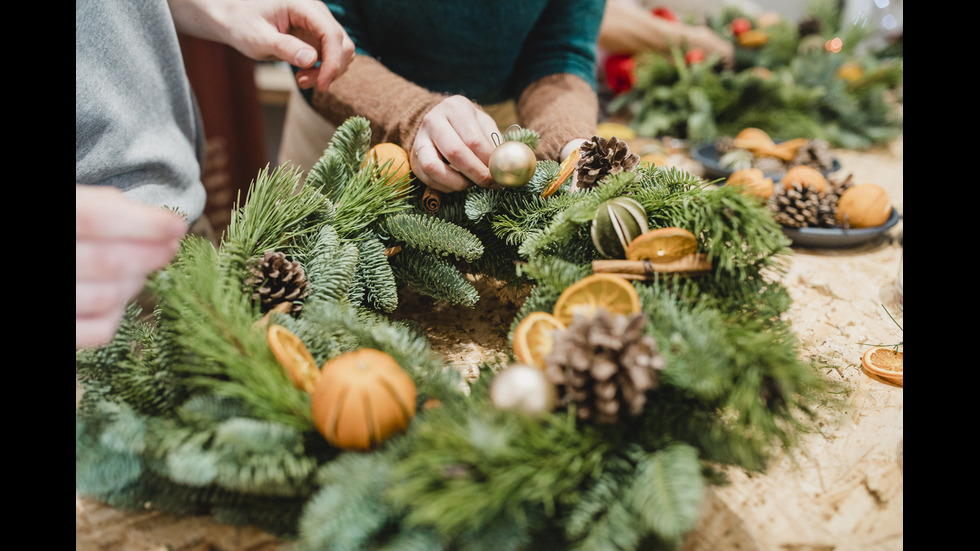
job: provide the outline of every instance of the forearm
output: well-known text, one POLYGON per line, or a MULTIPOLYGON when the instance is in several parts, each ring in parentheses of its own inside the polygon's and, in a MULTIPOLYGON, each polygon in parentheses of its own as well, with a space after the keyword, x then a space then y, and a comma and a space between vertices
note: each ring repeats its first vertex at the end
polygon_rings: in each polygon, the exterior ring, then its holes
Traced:
POLYGON ((393 73, 376 60, 368 56, 356 55, 346 72, 334 81, 328 90, 314 93, 312 103, 315 109, 331 124, 338 126, 352 116, 361 116, 371 121, 372 139, 375 143, 384 142, 398 143, 407 151, 411 151, 411 147, 423 117, 433 107, 444 100, 446 96, 431 92, 393 73))
POLYGON ((518 117, 526 127, 539 133, 541 137, 536 153, 539 158, 546 159, 559 160, 563 147, 572 140, 590 138, 596 133, 597 121, 599 109, 597 96, 591 85, 580 78, 569 74, 555 74, 539 79, 526 88, 519 97, 517 104, 518 117))

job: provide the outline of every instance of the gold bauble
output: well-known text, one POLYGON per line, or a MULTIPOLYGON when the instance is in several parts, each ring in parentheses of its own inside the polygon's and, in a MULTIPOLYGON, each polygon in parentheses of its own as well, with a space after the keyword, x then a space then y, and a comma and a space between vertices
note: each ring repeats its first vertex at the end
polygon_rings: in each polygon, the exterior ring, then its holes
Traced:
POLYGON ((557 403, 557 391, 554 385, 541 369, 523 364, 516 363, 496 374, 490 388, 490 397, 493 404, 497 407, 504 410, 516 410, 532 416, 544 415, 553 410, 557 403))
POLYGON ((524 186, 532 177, 537 165, 537 160, 532 149, 526 143, 511 140, 504 142, 495 148, 489 159, 489 167, 493 180, 504 187, 513 188, 524 186))

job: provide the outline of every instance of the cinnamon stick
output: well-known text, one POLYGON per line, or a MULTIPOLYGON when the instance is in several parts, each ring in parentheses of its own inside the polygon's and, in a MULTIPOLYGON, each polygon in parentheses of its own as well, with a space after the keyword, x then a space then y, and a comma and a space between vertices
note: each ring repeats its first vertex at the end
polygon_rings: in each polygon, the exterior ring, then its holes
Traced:
POLYGON ((594 273, 604 273, 615 274, 625 278, 638 280, 651 279, 657 274, 668 274, 675 273, 687 276, 699 275, 710 271, 712 266, 706 254, 695 253, 670 262, 654 262, 647 260, 595 260, 592 265, 594 273))
POLYGON ((421 205, 424 210, 430 213, 434 213, 438 211, 441 205, 442 194, 441 192, 430 187, 426 187, 422 197, 421 205))

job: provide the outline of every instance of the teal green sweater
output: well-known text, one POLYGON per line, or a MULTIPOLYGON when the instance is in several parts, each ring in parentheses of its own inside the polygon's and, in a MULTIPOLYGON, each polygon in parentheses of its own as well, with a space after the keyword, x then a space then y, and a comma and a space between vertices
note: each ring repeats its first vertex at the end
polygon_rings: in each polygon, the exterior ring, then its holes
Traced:
POLYGON ((395 73, 433 92, 463 95, 479 103, 488 104, 516 98, 528 84, 548 74, 569 73, 595 84, 596 43, 605 2, 600 0, 325 0, 335 17, 344 27, 356 45, 358 53, 374 57, 395 73))

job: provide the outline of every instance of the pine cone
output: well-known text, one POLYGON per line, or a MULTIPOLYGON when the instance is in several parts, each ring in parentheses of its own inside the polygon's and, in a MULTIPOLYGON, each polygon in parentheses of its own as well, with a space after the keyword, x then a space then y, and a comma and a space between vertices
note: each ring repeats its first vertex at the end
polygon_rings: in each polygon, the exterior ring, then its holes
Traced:
POLYGON ((665 359, 660 353, 656 340, 643 332, 647 322, 646 314, 640 313, 628 316, 610 314, 606 309, 599 309, 594 317, 576 316, 574 320, 564 331, 556 332, 552 350, 545 358, 545 373, 556 386, 561 404, 567 406, 574 404, 578 418, 599 423, 615 423, 625 415, 635 416, 641 413, 646 401, 646 392, 659 386, 658 372, 665 367, 665 359))
POLYGON ((755 157, 752 164, 752 167, 762 170, 765 174, 775 177, 780 177, 788 170, 785 162, 777 157, 767 156, 755 157))
POLYGON ((774 217, 777 222, 784 226, 796 228, 805 227, 836 227, 835 217, 838 195, 832 192, 819 193, 811 187, 794 182, 788 185, 779 186, 774 192, 770 206, 774 212, 774 217))
POLYGON ((261 308, 263 313, 267 312, 279 304, 284 302, 291 304, 290 312, 299 312, 302 308, 302 301, 309 293, 309 285, 303 268, 299 262, 289 260, 284 253, 269 250, 265 252, 262 258, 254 258, 249 261, 248 268, 252 275, 246 279, 245 284, 248 291, 252 293, 252 298, 261 302, 261 308))
POLYGON ((834 160, 831 154, 829 144, 825 140, 817 139, 809 140, 802 146, 798 149, 794 158, 789 164, 790 167, 801 165, 810 166, 818 170, 826 172, 833 169, 834 160))
POLYGON ((607 175, 632 170, 636 167, 639 161, 639 155, 631 152, 629 146, 625 142, 613 137, 608 140, 600 136, 593 136, 591 140, 583 143, 580 147, 581 156, 576 166, 577 186, 583 189, 592 188, 607 175))

